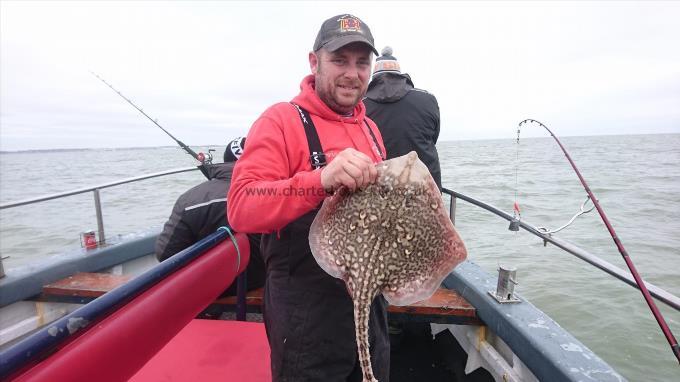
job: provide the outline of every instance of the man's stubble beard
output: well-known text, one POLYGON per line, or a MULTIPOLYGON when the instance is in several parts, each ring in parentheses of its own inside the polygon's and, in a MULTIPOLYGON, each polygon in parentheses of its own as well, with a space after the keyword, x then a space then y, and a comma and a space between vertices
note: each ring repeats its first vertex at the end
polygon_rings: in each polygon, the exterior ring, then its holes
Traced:
MULTIPOLYGON (((356 106, 364 96, 366 92, 365 88, 356 98, 351 106, 340 105, 334 98, 332 94, 336 84, 330 79, 330 83, 332 90, 328 91, 327 86, 319 86, 321 77, 323 76, 323 70, 322 61, 319 59, 317 71, 315 78, 315 89, 320 99, 332 110, 341 115, 351 114, 356 106)), ((361 83, 359 81, 359 87, 361 87, 361 83)), ((323 85, 328 85, 328 83, 324 83, 323 85)))

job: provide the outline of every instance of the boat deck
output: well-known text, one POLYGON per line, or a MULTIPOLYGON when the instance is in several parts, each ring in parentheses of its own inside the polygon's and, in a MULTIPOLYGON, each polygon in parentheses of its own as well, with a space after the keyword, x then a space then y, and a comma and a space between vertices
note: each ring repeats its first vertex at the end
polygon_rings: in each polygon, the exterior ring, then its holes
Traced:
MULTIPOLYGON (((224 309, 233 317, 235 298, 215 299, 236 277, 223 271, 236 268, 237 261, 228 242, 213 244, 225 235, 219 231, 166 262, 158 264, 150 254, 157 234, 150 233, 114 246, 99 249, 85 256, 77 254, 26 272, 8 276, 1 280, 0 306, 15 313, 33 305, 39 314, 52 305, 62 306, 61 302, 91 302, 58 319, 2 352, 0 376, 24 376, 28 380, 39 375, 51 380, 95 380, 106 374, 110 380, 127 380, 137 372, 207 307, 224 309), (137 274, 138 267, 151 268, 133 279, 104 273, 69 276, 77 269, 83 272, 99 272, 112 268, 123 273, 137 274), (74 333, 73 323, 96 323, 74 333), (119 359, 116 363, 109 362, 112 353, 119 359), (129 341, 142 336, 146 341, 129 341)), ((439 302, 431 301, 400 308, 390 307, 390 318, 399 318, 398 308, 407 310, 406 319, 392 326, 402 325, 402 332, 395 331, 392 353, 392 381, 413 380, 414 375, 428 376, 414 380, 443 381, 485 381, 491 375, 498 380, 525 380, 578 381, 596 374, 598 380, 617 381, 625 380, 576 339, 528 302, 500 305, 487 293, 496 286, 496 280, 473 263, 463 262, 446 279, 442 285, 459 293, 466 305, 448 299, 446 291, 438 291, 439 302), (476 322, 484 321, 484 325, 437 325, 434 320, 408 320, 409 316, 424 317, 436 312, 443 321, 470 321, 472 311, 476 322), (579 351, 565 351, 565 344, 579 351), (445 315, 458 310, 461 315, 445 315), (487 373, 479 379, 471 376, 487 373)), ((262 291, 249 293, 249 310, 261 310, 262 291)), ((238 234, 237 241, 248 240, 238 234)), ((245 321, 244 325, 262 325, 245 321)))
MULTIPOLYGON (((206 381, 221 380, 227 375, 235 380, 270 381, 269 352, 264 326, 260 323, 217 320, 194 319, 157 353, 131 380, 139 382, 161 380, 177 381, 196 380, 206 381)), ((417 379, 435 382, 468 380, 463 371, 467 355, 452 339, 441 333, 433 338, 429 322, 480 324, 475 308, 453 290, 441 288, 429 299, 407 306, 389 306, 392 345, 390 379, 395 382, 405 382, 417 379)), ((86 303, 129 281, 132 277, 101 273, 78 273, 44 286, 40 299, 44 301, 76 302, 86 303)), ((216 299, 199 317, 208 317, 234 311, 237 303, 235 295, 216 299)), ((260 313, 263 302, 263 289, 257 289, 247 293, 246 302, 249 313, 260 313)), ((489 377, 477 380, 490 381, 489 377)))
MULTIPOLYGON (((257 382, 266 382, 271 381, 268 344, 263 325, 259 323, 194 319, 137 372, 129 381, 134 382, 157 381, 223 381, 227 375, 230 380, 257 382)), ((480 381, 493 381, 492 377, 482 369, 466 376, 463 371, 467 356, 452 340, 440 335, 433 339, 426 324, 411 324, 404 325, 402 333, 392 338, 390 381, 395 382, 410 382, 416 380, 422 380, 431 382, 480 381)))
POLYGON ((205 382, 230 380, 237 381, 266 382, 271 381, 269 349, 264 327, 261 323, 194 319, 144 365, 129 381, 133 382, 156 381, 201 381, 205 382))

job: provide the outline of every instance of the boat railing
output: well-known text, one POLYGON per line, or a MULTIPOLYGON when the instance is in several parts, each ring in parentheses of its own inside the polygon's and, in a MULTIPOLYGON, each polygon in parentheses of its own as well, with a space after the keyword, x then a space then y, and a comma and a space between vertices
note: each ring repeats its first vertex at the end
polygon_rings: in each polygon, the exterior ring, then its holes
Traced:
MULTIPOLYGON (((197 170, 197 167, 185 167, 152 173, 59 193, 46 195, 18 201, 0 204, 0 210, 52 200, 89 192, 93 192, 94 198, 98 232, 99 244, 103 246, 106 242, 100 195, 100 190, 124 184, 136 182, 153 178, 197 170)), ((600 269, 631 286, 638 288, 632 276, 629 272, 610 263, 582 249, 575 245, 550 234, 542 232, 536 227, 521 219, 518 226, 542 239, 545 243, 550 243, 600 269)), ((457 199, 461 199, 495 214, 500 217, 509 221, 513 220, 513 216, 489 204, 452 190, 443 187, 442 192, 450 196, 449 211, 451 219, 455 225, 456 207, 457 199)), ((680 311, 680 298, 650 283, 645 281, 646 286, 652 296, 676 310, 680 311)))
MULTIPOLYGON (((630 272, 616 266, 599 257, 584 250, 573 244, 559 238, 551 234, 542 232, 536 227, 521 219, 518 223, 520 227, 536 236, 540 238, 546 243, 550 243, 561 249, 598 268, 631 286, 639 288, 630 272)), ((456 204, 456 200, 460 199, 486 210, 500 217, 512 222, 514 218, 514 216, 501 210, 495 206, 473 198, 459 192, 444 188, 441 191, 451 197, 449 206, 450 216, 455 226, 456 204)), ((680 298, 655 285, 645 281, 645 284, 651 295, 668 306, 680 311, 680 298)))
POLYGON ((1 204, 0 205, 0 210, 38 203, 42 202, 90 192, 93 192, 99 241, 99 245, 105 245, 106 241, 100 195, 100 190, 116 186, 140 181, 158 177, 170 175, 197 170, 197 167, 187 167, 168 170, 160 172, 152 173, 97 185, 72 190, 53 194, 49 194, 27 199, 1 204))

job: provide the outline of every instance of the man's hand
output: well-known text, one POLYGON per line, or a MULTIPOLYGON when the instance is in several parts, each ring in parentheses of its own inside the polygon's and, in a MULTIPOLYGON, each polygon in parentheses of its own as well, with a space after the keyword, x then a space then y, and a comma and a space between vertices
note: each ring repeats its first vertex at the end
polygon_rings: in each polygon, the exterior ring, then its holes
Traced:
POLYGON ((367 155, 352 148, 347 148, 338 154, 321 172, 321 183, 325 190, 329 192, 336 190, 343 185, 354 191, 375 182, 378 174, 374 164, 367 155))

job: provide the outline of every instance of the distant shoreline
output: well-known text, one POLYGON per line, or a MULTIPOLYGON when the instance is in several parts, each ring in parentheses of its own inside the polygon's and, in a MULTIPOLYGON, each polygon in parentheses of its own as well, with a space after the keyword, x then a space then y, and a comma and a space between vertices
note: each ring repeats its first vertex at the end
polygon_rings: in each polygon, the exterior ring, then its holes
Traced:
MULTIPOLYGON (((103 150, 142 150, 149 149, 174 148, 182 150, 179 146, 169 145, 161 146, 145 146, 123 147, 106 147, 84 148, 64 148, 40 149, 0 150, 0 154, 33 153, 60 152, 88 151, 103 150)), ((560 136, 560 138, 610 137, 625 136, 647 136, 670 135, 680 135, 680 132, 652 133, 628 134, 591 135, 560 136)), ((467 139, 440 140, 438 143, 447 142, 464 142, 487 141, 515 139, 515 137, 510 138, 489 138, 467 139)), ((189 145, 189 147, 196 148, 213 148, 224 147, 224 145, 189 145)), ((527 136, 522 139, 550 139, 550 136, 527 136)))

